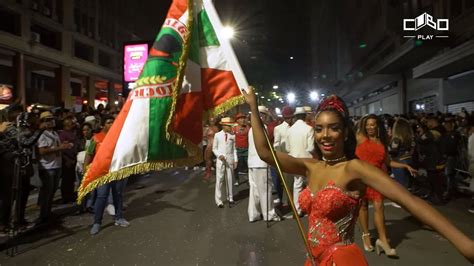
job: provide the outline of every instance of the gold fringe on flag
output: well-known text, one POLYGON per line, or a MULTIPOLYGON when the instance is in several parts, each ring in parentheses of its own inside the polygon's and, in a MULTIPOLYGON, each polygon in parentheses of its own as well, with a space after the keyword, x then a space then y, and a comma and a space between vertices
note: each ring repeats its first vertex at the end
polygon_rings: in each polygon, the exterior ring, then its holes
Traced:
MULTIPOLYGON (((132 175, 143 174, 152 171, 158 171, 167 169, 175 167, 181 167, 198 164, 202 161, 202 157, 201 153, 194 149, 195 154, 191 157, 181 159, 171 160, 166 160, 154 162, 146 162, 123 168, 117 171, 111 172, 105 175, 100 178, 95 180, 87 185, 86 187, 82 188, 82 182, 81 187, 78 191, 79 192, 77 200, 77 203, 80 204, 86 195, 91 192, 96 188, 111 182, 121 180, 127 178, 132 175)), ((87 170, 84 176, 87 176, 88 170, 87 170)))
MULTIPOLYGON (((166 138, 170 141, 180 146, 182 145, 183 141, 183 137, 170 129, 170 126, 174 116, 177 102, 181 89, 185 71, 189 50, 189 46, 190 40, 192 36, 193 22, 193 10, 194 0, 188 0, 188 6, 187 31, 183 41, 184 43, 181 56, 179 60, 176 80, 172 88, 172 101, 170 110, 166 125, 166 138)), ((187 145, 196 146, 189 141, 187 145)), ((184 147, 188 150, 188 148, 184 147)))
POLYGON ((240 96, 236 96, 213 108, 208 110, 207 112, 209 116, 216 116, 223 113, 228 111, 237 106, 245 103, 245 100, 243 96, 241 94, 240 96))

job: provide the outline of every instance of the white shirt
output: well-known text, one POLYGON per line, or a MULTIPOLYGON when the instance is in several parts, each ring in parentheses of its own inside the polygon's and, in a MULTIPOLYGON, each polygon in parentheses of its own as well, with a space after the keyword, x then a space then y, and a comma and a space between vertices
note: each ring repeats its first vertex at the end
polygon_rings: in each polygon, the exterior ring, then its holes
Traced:
MULTIPOLYGON (((61 152, 54 152, 56 153, 51 153, 39 156, 39 162, 42 169, 57 169, 62 167, 62 161, 61 152)), ((41 135, 38 140, 37 145, 40 148, 55 148, 60 146, 60 140, 58 135, 55 131, 45 130, 41 135)))
POLYGON ((215 134, 213 143, 212 150, 214 154, 218 159, 222 154, 226 159, 227 163, 233 163, 238 161, 237 152, 236 153, 235 142, 235 137, 233 134, 224 132, 223 129, 215 134))
POLYGON ((286 121, 282 121, 284 122, 274 128, 274 141, 273 145, 276 150, 282 152, 288 153, 288 150, 286 150, 286 142, 288 135, 288 131, 290 127, 290 126, 286 121))
POLYGON ((474 165, 474 133, 472 133, 468 139, 468 155, 470 163, 473 163, 474 165))
POLYGON ((267 163, 260 159, 256 150, 252 130, 249 130, 248 137, 248 141, 249 145, 248 150, 248 167, 251 168, 265 168, 269 165, 267 163))
POLYGON ((290 155, 296 158, 312 158, 312 153, 314 149, 314 129, 305 123, 303 120, 299 119, 288 129, 288 134, 286 144, 286 148, 290 155))

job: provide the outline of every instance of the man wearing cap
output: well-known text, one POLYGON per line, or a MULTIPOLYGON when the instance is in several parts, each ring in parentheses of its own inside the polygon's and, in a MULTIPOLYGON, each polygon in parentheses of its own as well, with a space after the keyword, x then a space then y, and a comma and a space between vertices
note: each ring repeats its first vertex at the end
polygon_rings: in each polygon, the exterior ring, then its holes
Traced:
MULTIPOLYGON (((305 123, 305 119, 307 115, 303 107, 296 107, 294 114, 294 123, 288 130, 288 134, 285 146, 289 154, 290 155, 296 158, 311 158, 314 156, 312 154, 314 150, 314 129, 305 123)), ((304 185, 304 176, 294 176, 293 191, 293 199, 297 210, 299 215, 301 215, 301 210, 298 202, 298 198, 299 194, 302 190, 304 185)))
POLYGON ((243 113, 236 114, 236 118, 237 125, 232 128, 232 130, 236 140, 235 144, 238 158, 238 163, 237 167, 234 172, 235 180, 236 181, 234 185, 238 186, 240 184, 239 179, 239 172, 247 172, 248 170, 247 162, 248 152, 248 145, 249 147, 248 138, 248 133, 250 128, 246 122, 246 117, 243 113))
POLYGON ((235 137, 232 133, 232 128, 235 124, 234 120, 230 117, 223 117, 220 122, 223 129, 215 134, 213 142, 212 150, 217 159, 216 162, 216 176, 215 199, 215 203, 220 208, 224 207, 223 202, 224 202, 223 191, 223 184, 225 187, 224 193, 227 193, 226 198, 230 203, 233 203, 232 182, 232 176, 233 170, 237 167, 238 159, 235 144, 235 137))
POLYGON ((40 206, 41 206, 39 219, 35 222, 39 224, 49 223, 52 204, 55 192, 58 187, 61 174, 62 160, 61 153, 64 151, 72 148, 74 144, 67 142, 61 142, 59 136, 55 130, 55 119, 51 112, 45 111, 40 114, 40 120, 41 126, 44 130, 39 138, 37 143, 39 154, 39 175, 42 182, 42 185, 39 192, 40 206))
MULTIPOLYGON (((276 150, 282 152, 288 153, 288 150, 286 150, 286 142, 288 135, 288 131, 290 127, 293 123, 292 124, 293 116, 293 109, 289 106, 285 106, 282 110, 282 116, 284 120, 281 124, 275 127, 274 132, 274 141, 273 145, 276 150)), ((272 174, 273 178, 273 183, 277 192, 277 199, 275 199, 275 204, 281 204, 283 195, 283 190, 281 185, 281 181, 277 175, 272 174)))

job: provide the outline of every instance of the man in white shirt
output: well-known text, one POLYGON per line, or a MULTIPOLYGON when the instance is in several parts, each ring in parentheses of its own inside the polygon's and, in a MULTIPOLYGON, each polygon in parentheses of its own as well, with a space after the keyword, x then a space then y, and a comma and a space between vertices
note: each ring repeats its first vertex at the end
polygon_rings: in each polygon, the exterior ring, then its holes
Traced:
POLYGON ((235 124, 234 120, 230 117, 225 117, 221 119, 222 130, 215 134, 213 142, 212 150, 217 159, 216 162, 216 176, 215 199, 216 205, 220 208, 224 208, 223 192, 223 183, 225 186, 226 198, 230 204, 233 203, 232 182, 233 171, 237 167, 238 159, 235 144, 235 137, 232 133, 232 128, 235 124))
MULTIPOLYGON (((469 172, 471 176, 470 190, 474 192, 474 124, 471 124, 470 126, 468 142, 468 148, 469 168, 469 172)), ((474 198, 471 206, 468 211, 471 213, 474 213, 474 198)))
MULTIPOLYGON (((288 130, 292 124, 293 116, 293 109, 289 106, 285 106, 282 110, 282 116, 284 120, 281 124, 275 127, 274 132, 274 141, 273 145, 276 150, 282 152, 288 153, 288 150, 286 150, 286 142, 288 135, 288 130)), ((275 189, 277 193, 277 197, 274 202, 276 204, 281 204, 283 196, 283 189, 281 185, 281 181, 277 173, 276 175, 273 175, 273 182, 275 189)))
POLYGON ((248 150, 249 185, 250 189, 249 194, 249 202, 248 209, 249 221, 253 222, 261 219, 261 215, 265 221, 280 221, 281 219, 276 213, 273 205, 271 192, 272 190, 272 182, 269 168, 267 163, 261 160, 258 155, 255 147, 252 130, 250 130, 248 134, 248 141, 249 145, 248 150))
POLYGON ((44 224, 49 222, 52 204, 55 192, 58 187, 61 175, 62 159, 61 152, 72 148, 74 144, 66 142, 61 143, 58 135, 56 131, 54 131, 55 123, 54 117, 50 111, 41 112, 40 121, 42 123, 42 127, 45 129, 38 140, 37 144, 39 153, 39 176, 42 182, 42 185, 39 192, 40 204, 41 208, 39 218, 36 222, 36 224, 44 224))
MULTIPOLYGON (((312 154, 314 150, 314 129, 310 126, 306 124, 305 120, 306 114, 305 110, 301 107, 296 107, 294 115, 294 123, 288 130, 288 135, 286 143, 286 149, 290 156, 297 158, 311 158, 314 156, 312 154)), ((301 216, 301 210, 298 201, 298 197, 304 186, 304 176, 294 176, 293 191, 293 197, 294 203, 299 215, 301 216)))

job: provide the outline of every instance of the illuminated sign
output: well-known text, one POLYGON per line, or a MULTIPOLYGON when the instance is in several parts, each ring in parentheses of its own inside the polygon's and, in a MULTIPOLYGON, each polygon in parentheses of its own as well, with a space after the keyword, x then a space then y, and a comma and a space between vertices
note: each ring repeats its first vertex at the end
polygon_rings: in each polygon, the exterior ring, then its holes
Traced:
POLYGON ((124 82, 133 82, 137 80, 146 62, 148 54, 148 44, 144 43, 145 44, 132 44, 124 45, 124 82))

